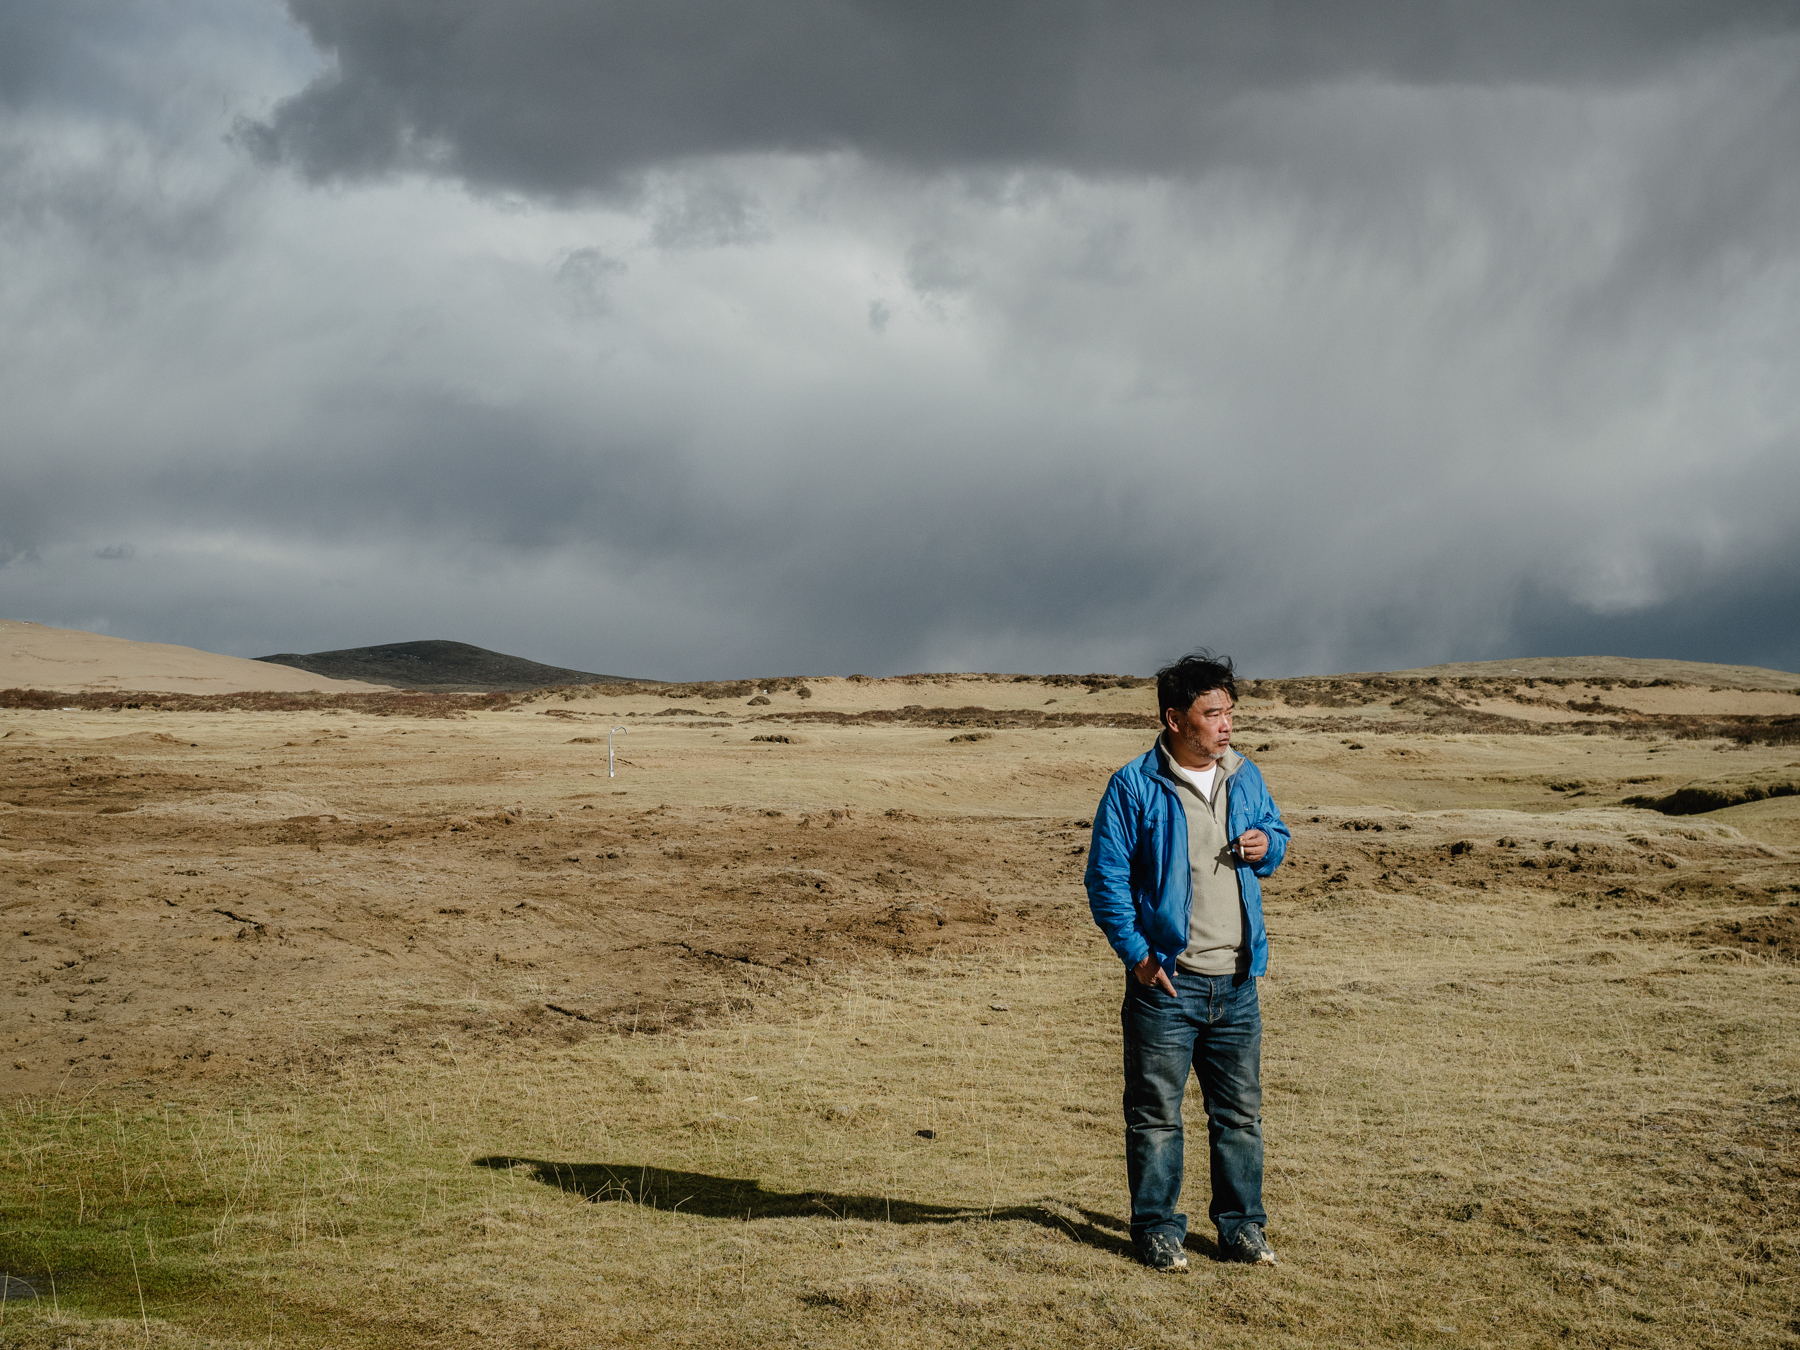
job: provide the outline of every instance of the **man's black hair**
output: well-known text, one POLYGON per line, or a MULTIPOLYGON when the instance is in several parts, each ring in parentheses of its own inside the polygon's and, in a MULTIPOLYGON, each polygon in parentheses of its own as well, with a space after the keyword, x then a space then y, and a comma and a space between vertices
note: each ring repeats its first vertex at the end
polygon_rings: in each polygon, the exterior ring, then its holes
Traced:
POLYGON ((1184 713, 1201 695, 1214 690, 1224 690, 1236 703, 1237 693, 1233 663, 1230 657, 1218 655, 1202 647, 1159 669, 1156 674, 1159 708, 1159 720, 1166 722, 1166 712, 1172 707, 1184 713))

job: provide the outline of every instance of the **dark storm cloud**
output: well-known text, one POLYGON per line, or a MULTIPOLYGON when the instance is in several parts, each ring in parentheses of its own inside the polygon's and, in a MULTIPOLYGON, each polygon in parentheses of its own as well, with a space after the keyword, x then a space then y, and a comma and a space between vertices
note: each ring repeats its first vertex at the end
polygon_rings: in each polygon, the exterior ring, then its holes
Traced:
POLYGON ((127 5, 110 0, 8 0, 0 6, 0 108, 71 110, 128 118, 141 127, 166 129, 191 117, 195 102, 207 105, 216 117, 222 96, 245 72, 244 49, 254 47, 259 58, 297 66, 294 40, 268 21, 260 6, 235 0, 135 0, 127 5))
MULTIPOLYGON (((258 454, 205 449, 159 455, 145 463, 126 455, 111 466, 107 488, 96 492, 90 465, 55 462, 12 475, 14 508, 0 513, 0 547, 17 556, 82 530, 124 528, 152 516, 162 529, 200 533, 218 526, 325 548, 351 543, 404 549, 424 539, 451 550, 493 549, 526 554, 575 544, 645 556, 683 546, 687 532, 704 526, 684 458, 666 445, 637 443, 575 427, 534 409, 485 407, 446 393, 348 387, 323 391, 296 441, 290 439, 258 454)), ((129 556, 105 547, 92 556, 111 560, 129 556)))
POLYGON ((44 102, 92 106, 97 102, 121 106, 129 83, 121 79, 117 58, 133 46, 155 46, 164 16, 155 5, 124 6, 100 0, 11 0, 0 8, 0 103, 15 107, 44 102))
MULTIPOLYGON (((221 139, 241 98, 248 49, 295 78, 317 67, 317 57, 271 16, 231 0, 137 0, 129 5, 100 0, 8 0, 0 5, 0 226, 14 232, 51 232, 66 246, 88 249, 86 286, 69 287, 71 303, 116 304, 118 288, 130 289, 165 267, 215 259, 237 234, 242 155, 228 157, 221 139), (222 175, 195 170, 206 154, 228 166, 222 175)), ((45 269, 15 267, 13 281, 22 288, 37 285, 45 269)))
POLYGON ((1577 655, 1610 654, 1757 666, 1775 670, 1800 671, 1800 626, 1790 620, 1800 613, 1800 550, 1791 548, 1720 576, 1711 576, 1683 588, 1678 596, 1630 613, 1599 615, 1569 602, 1566 596, 1534 587, 1523 588, 1502 640, 1479 655, 1502 659, 1522 652, 1577 655))
POLYGON ((1588 86, 1640 80, 1737 41, 1800 29, 1800 11, 1785 0, 1538 0, 1455 5, 1417 0, 1285 0, 1270 4, 1064 1, 773 0, 748 7, 733 0, 289 0, 292 13, 334 65, 262 122, 245 122, 239 135, 265 158, 290 161, 315 178, 360 177, 404 168, 449 174, 481 186, 555 195, 613 188, 647 165, 726 153, 851 151, 921 169, 1028 164, 1102 172, 1175 171, 1205 163, 1218 152, 1220 107, 1239 94, 1355 80, 1417 84, 1588 86))
POLYGON ((1791 664, 1800 470, 1791 293, 1800 273, 1800 12, 1791 4, 889 4, 361 0, 149 0, 134 6, 21 0, 0 10, 0 613, 254 655, 442 635, 586 669, 671 676, 934 668, 1143 669, 1196 642, 1226 648, 1261 675, 1593 649, 1791 664))

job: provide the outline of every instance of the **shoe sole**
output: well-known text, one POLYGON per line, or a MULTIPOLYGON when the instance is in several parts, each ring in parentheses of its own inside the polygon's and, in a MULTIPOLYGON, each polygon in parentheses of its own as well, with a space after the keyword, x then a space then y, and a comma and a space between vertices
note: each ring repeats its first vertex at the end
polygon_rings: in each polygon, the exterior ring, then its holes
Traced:
POLYGON ((1222 1258, 1229 1263, 1259 1266, 1273 1266, 1279 1264, 1276 1254, 1272 1252, 1252 1255, 1233 1252, 1222 1258))

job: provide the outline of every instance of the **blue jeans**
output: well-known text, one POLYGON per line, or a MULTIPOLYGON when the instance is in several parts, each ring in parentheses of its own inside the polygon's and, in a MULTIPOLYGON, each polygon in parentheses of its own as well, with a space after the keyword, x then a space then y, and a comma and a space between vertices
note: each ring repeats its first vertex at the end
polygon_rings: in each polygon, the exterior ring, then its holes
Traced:
POLYGON ((1267 1223, 1262 1203, 1263 1157, 1260 1072, 1261 1019, 1255 977, 1175 973, 1176 996, 1142 985, 1129 971, 1121 1016, 1124 1038, 1124 1109, 1132 1239, 1140 1245, 1149 1235, 1162 1232, 1181 1244, 1187 1233, 1187 1216, 1175 1210, 1183 1178, 1184 1138, 1181 1108, 1190 1069, 1198 1079, 1208 1122, 1211 1192, 1209 1214, 1223 1246, 1245 1222, 1267 1223))

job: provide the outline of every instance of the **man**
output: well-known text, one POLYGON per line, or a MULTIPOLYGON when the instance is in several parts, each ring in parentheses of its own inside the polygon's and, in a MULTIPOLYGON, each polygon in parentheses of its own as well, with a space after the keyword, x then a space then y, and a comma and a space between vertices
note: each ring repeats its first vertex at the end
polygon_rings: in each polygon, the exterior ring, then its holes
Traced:
POLYGON ((1260 1066, 1261 1023, 1256 981, 1268 968, 1259 879, 1273 873, 1284 857, 1290 835, 1256 767, 1229 748, 1236 691, 1231 661, 1201 650, 1165 667, 1156 674, 1162 734, 1153 748, 1113 775, 1094 820, 1086 885, 1094 918, 1127 968, 1121 1017, 1124 1043, 1124 1111, 1132 1238, 1140 1261, 1155 1270, 1185 1272, 1186 1215, 1175 1212, 1183 1175, 1182 1102, 1190 1070, 1198 1077, 1208 1122, 1212 1219, 1224 1259, 1271 1265, 1277 1259, 1264 1233, 1260 1066))

